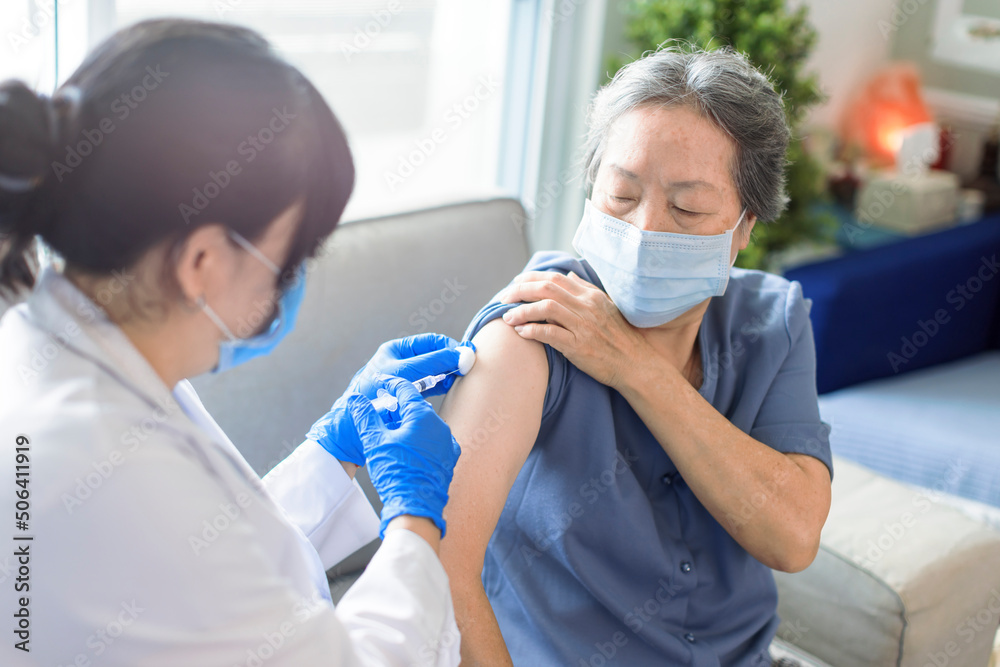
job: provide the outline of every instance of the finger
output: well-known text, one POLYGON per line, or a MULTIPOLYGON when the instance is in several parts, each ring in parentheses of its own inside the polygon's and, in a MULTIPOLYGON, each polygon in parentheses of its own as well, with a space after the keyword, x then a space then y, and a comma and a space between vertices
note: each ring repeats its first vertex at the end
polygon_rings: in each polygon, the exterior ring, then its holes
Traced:
POLYGON ((457 370, 460 356, 459 348, 447 348, 424 354, 411 358, 405 365, 409 371, 420 373, 412 378, 400 374, 400 377, 405 377, 411 381, 427 375, 453 372, 457 370))
POLYGON ((521 325, 531 322, 539 322, 555 324, 567 329, 572 329, 579 325, 581 317, 563 304, 553 300, 544 300, 537 302, 523 304, 505 313, 502 319, 511 326, 521 325))
POLYGON ((590 282, 571 271, 567 275, 573 284, 579 286, 582 291, 593 290, 602 291, 596 285, 590 282))
POLYGON ((576 294, 581 292, 584 285, 590 285, 581 279, 572 272, 566 274, 553 270, 547 271, 535 271, 522 273, 516 276, 512 284, 519 284, 537 282, 551 282, 562 287, 565 290, 570 293, 576 294), (570 276, 577 277, 575 280, 570 276))
POLYGON ((562 327, 554 324, 534 323, 529 323, 522 325, 515 326, 514 330, 523 338, 540 342, 549 345, 565 355, 571 350, 575 339, 573 333, 562 327))
POLYGON ((353 394, 347 398, 346 404, 349 413, 361 440, 364 441, 377 436, 385 429, 382 419, 375 408, 367 398, 359 394, 353 394))
MULTIPOLYGON (((568 289, 568 279, 560 274, 558 282, 553 280, 543 280, 524 282, 513 284, 507 288, 500 300, 501 303, 513 303, 538 301, 544 299, 554 299, 562 301, 567 301, 576 294, 568 289)), ((573 290, 579 291, 578 287, 573 290)))
POLYGON ((533 281, 542 280, 556 276, 563 276, 563 274, 554 270, 548 270, 542 271, 535 270, 531 271, 526 271, 516 275, 512 282, 513 283, 529 282, 533 281))
POLYGON ((397 375, 413 382, 423 377, 430 376, 445 375, 446 377, 437 384, 424 392, 424 397, 445 394, 456 376, 459 368, 460 355, 457 349, 448 349, 428 354, 408 362, 407 367, 398 370, 397 375))
POLYGON ((379 375, 375 383, 397 398, 399 405, 398 411, 400 420, 404 422, 429 410, 434 410, 412 383, 403 378, 393 376, 379 375))

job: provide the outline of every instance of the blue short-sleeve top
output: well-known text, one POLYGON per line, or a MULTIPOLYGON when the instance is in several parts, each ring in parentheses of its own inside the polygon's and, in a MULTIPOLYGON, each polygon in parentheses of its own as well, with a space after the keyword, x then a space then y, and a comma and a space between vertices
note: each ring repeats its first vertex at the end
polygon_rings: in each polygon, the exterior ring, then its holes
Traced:
MULTIPOLYGON (((559 352, 546 345, 549 379, 538 437, 511 490, 487 550, 482 580, 515 666, 684 665, 769 665, 768 646, 778 625, 776 588, 771 570, 742 549, 694 495, 667 454, 622 395, 576 368, 559 352)), ((777 451, 809 454, 824 462, 832 473, 828 425, 820 420, 817 403, 813 334, 800 284, 760 271, 732 269, 725 295, 711 299, 699 331, 703 378, 700 395, 737 427, 777 451)), ((600 287, 600 280, 587 262, 560 252, 535 253, 524 270, 570 271, 600 287)), ((517 304, 500 304, 496 297, 475 316, 465 335, 466 339, 517 304)), ((753 498, 736 515, 755 511, 753 498)))

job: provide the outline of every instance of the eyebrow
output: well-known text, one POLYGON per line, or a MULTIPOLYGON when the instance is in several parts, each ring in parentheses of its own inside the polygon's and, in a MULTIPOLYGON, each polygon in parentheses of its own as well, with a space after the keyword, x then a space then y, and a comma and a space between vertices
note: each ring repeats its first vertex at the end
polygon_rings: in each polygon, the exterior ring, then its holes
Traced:
MULTIPOLYGON (((694 180, 674 181, 669 184, 672 189, 696 189, 700 188, 715 191, 719 190, 716 186, 706 181, 699 179, 694 180)), ((639 180, 639 176, 634 172, 628 170, 617 164, 611 164, 610 167, 624 177, 630 180, 639 180)))

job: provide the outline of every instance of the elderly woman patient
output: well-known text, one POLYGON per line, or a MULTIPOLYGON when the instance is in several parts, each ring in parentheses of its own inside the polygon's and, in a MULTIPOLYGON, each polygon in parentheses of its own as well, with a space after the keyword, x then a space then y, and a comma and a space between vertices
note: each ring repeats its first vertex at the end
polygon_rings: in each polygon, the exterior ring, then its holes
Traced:
POLYGON ((768 273, 730 268, 757 221, 776 219, 785 204, 783 169, 789 134, 780 98, 766 78, 735 51, 695 52, 671 46, 624 67, 593 99, 585 176, 590 194, 573 244, 581 258, 560 252, 536 253, 522 274, 478 313, 468 329, 479 350, 476 372, 458 382, 441 409, 462 448, 446 510, 449 532, 441 547, 462 635, 463 665, 770 665, 768 649, 778 624, 773 569, 796 572, 813 562, 829 507, 832 470, 827 427, 817 408, 813 335, 800 285, 768 273))

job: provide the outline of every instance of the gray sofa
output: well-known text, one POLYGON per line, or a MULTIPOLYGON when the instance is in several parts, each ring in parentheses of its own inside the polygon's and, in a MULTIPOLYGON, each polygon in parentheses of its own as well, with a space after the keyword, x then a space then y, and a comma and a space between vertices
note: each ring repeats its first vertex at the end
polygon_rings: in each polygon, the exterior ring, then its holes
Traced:
MULTIPOLYGON (((273 354, 221 375, 196 378, 194 382, 205 404, 254 468, 262 475, 298 445, 311 424, 329 408, 353 374, 386 339, 432 330, 458 338, 475 312, 522 268, 529 256, 522 208, 515 200, 488 198, 342 225, 310 270, 306 296, 298 326, 273 354)), ((879 476, 845 460, 836 459, 833 507, 823 534, 822 548, 813 566, 798 574, 777 574, 782 622, 778 637, 832 666, 982 667, 987 664, 1000 613, 1000 533, 936 499, 917 514, 915 499, 926 496, 922 491, 879 476)), ((335 600, 349 586, 377 545, 372 543, 329 572, 335 600)), ((362 470, 358 476, 377 509, 379 503, 362 470)))
MULTIPOLYGON (((517 200, 490 198, 344 224, 310 273, 299 326, 272 355, 220 376, 199 378, 195 383, 206 405, 258 472, 264 473, 301 441, 312 422, 330 406, 353 374, 384 340, 429 330, 460 337, 473 315, 523 267, 529 256, 523 210, 517 200)), ((992 591, 1000 591, 1000 533, 947 505, 933 501, 924 512, 913 508, 922 491, 884 478, 840 458, 836 462, 833 509, 824 531, 822 550, 812 566, 798 575, 777 573, 782 623, 778 636, 833 666, 987 666, 1000 611, 1000 594, 989 628, 969 634, 961 624, 989 612, 992 591)), ((377 545, 371 545, 330 572, 334 594, 341 595, 377 545)), ((379 501, 362 475, 363 483, 377 509, 379 501)))

